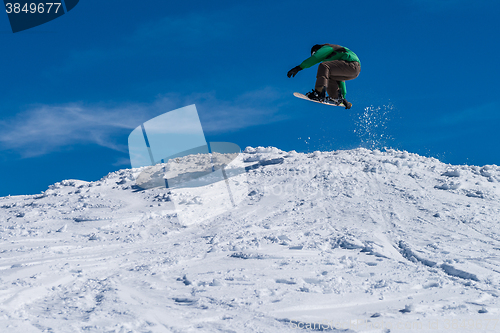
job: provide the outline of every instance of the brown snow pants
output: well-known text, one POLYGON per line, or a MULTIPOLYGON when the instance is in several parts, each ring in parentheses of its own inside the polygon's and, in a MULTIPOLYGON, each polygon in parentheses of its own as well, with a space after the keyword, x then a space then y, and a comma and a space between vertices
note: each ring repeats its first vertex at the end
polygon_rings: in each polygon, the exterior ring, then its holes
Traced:
POLYGON ((315 88, 317 91, 321 91, 325 86, 329 96, 332 98, 338 98, 338 91, 339 87, 337 81, 345 81, 355 79, 359 75, 361 68, 360 63, 356 62, 349 62, 341 60, 334 60, 320 63, 317 72, 315 88))

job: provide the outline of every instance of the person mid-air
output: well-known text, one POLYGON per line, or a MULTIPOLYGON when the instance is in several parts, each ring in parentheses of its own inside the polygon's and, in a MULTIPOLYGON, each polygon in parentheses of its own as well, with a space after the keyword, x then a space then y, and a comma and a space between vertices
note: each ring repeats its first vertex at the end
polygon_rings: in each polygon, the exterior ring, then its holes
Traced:
POLYGON ((289 78, 294 76, 300 71, 319 63, 315 88, 310 92, 304 95, 312 100, 330 104, 338 105, 343 104, 346 109, 350 109, 353 105, 345 99, 346 95, 346 90, 345 81, 355 79, 359 75, 361 68, 359 59, 356 54, 347 48, 339 45, 331 44, 316 44, 311 49, 311 57, 305 60, 299 65, 290 70, 287 75, 289 78))

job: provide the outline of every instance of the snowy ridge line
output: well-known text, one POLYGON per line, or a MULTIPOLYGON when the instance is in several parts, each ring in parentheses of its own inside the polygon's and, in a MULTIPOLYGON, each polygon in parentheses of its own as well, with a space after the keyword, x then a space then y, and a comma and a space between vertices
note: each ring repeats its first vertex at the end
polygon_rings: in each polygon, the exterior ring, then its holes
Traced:
POLYGON ((403 256, 404 257, 409 260, 416 263, 419 262, 426 266, 430 267, 434 267, 438 264, 436 262, 429 260, 423 258, 414 253, 410 248, 408 244, 407 245, 404 241, 399 241, 398 246, 398 247, 400 251, 403 256))
POLYGON ((254 253, 250 253, 236 252, 237 253, 233 253, 230 255, 229 256, 233 258, 248 259, 268 259, 272 258, 265 254, 254 253))
POLYGON ((480 281, 476 274, 469 273, 465 271, 458 269, 453 266, 449 264, 443 263, 438 265, 437 263, 430 260, 425 259, 415 254, 410 248, 404 241, 400 241, 398 245, 401 252, 404 257, 409 260, 416 263, 418 262, 426 266, 431 267, 441 268, 445 273, 451 276, 467 280, 480 281))
MULTIPOLYGON (((496 332, 499 328, 486 321, 500 316, 500 231, 498 227, 500 212, 500 168, 496 166, 455 166, 404 151, 359 149, 308 153, 286 152, 273 147, 247 147, 240 157, 248 167, 243 178, 230 177, 230 186, 243 185, 247 192, 232 192, 241 199, 228 209, 217 211, 212 198, 223 195, 227 185, 215 183, 193 188, 154 188, 136 191, 135 179, 144 169, 126 169, 113 172, 94 182, 67 180, 52 185, 43 194, 0 198, 0 317, 0 332, 27 332, 121 332, 296 332, 286 317, 297 323, 346 322, 350 320, 373 323, 411 323, 440 321, 440 329, 446 320, 471 320, 475 326, 469 330, 467 322, 453 332, 496 332), (190 214, 187 223, 179 220, 177 212, 179 208, 190 214)), ((351 332, 378 331, 359 326, 351 332)), ((186 170, 182 165, 176 165, 176 172, 186 170)), ((346 332, 340 326, 329 331, 346 332)))
POLYGON ((476 281, 480 281, 476 274, 469 273, 462 270, 456 268, 451 265, 443 263, 439 267, 443 269, 447 274, 460 278, 465 279, 476 281))

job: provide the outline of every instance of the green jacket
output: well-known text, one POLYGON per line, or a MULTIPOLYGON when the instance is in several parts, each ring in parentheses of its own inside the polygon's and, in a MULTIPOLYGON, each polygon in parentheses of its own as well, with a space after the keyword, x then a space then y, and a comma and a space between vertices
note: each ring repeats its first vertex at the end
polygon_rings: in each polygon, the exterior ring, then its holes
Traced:
MULTIPOLYGON (((356 54, 347 48, 338 45, 330 44, 324 44, 321 48, 310 57, 302 62, 299 66, 303 69, 311 67, 320 62, 338 60, 343 60, 349 62, 355 61, 360 63, 359 59, 356 54)), ((339 87, 344 97, 346 96, 346 89, 344 80, 339 82, 339 87)))

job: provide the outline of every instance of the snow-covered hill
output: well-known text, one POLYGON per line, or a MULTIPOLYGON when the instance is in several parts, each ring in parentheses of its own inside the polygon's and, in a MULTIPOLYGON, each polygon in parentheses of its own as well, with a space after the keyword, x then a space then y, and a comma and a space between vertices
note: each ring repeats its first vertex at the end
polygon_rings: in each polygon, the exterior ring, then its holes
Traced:
POLYGON ((0 332, 280 332, 315 331, 362 332, 497 332, 500 328, 500 227, 500 167, 450 166, 436 160, 401 151, 372 151, 363 149, 305 154, 258 147, 245 149, 243 161, 252 165, 241 180, 248 192, 231 206, 215 214, 205 200, 216 194, 217 183, 194 189, 185 188, 137 190, 134 179, 144 170, 119 170, 95 182, 64 180, 38 196, 0 197, 0 332), (181 210, 187 207, 191 213, 189 221, 179 219, 173 203, 181 210))

